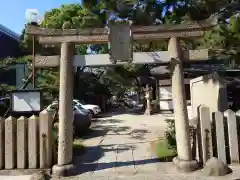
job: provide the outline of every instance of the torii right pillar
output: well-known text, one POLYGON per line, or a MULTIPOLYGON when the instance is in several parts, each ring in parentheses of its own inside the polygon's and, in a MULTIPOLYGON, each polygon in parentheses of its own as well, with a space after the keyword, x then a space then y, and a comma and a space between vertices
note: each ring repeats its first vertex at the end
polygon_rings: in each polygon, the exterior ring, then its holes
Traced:
POLYGON ((189 124, 189 122, 187 110, 185 90, 183 70, 182 63, 182 57, 179 38, 175 37, 172 37, 169 42, 168 49, 169 52, 172 65, 172 92, 173 102, 175 121, 176 138, 177 146, 177 152, 178 156, 174 158, 173 162, 180 171, 185 172, 190 172, 198 169, 199 165, 197 161, 192 159, 191 147, 190 143, 189 124))

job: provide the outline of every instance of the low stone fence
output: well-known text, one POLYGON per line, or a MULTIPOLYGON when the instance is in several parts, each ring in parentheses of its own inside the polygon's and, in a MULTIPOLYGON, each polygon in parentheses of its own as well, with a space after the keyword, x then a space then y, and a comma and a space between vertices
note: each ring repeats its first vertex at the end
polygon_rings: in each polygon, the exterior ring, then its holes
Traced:
POLYGON ((0 170, 21 169, 47 169, 52 167, 53 163, 52 151, 53 145, 53 135, 52 130, 53 118, 52 113, 48 112, 44 110, 37 116, 34 115, 29 118, 23 117, 23 116, 17 119, 11 116, 5 119, 3 118, 0 119, 0 170))
POLYGON ((240 111, 236 112, 236 113, 229 109, 224 112, 214 112, 212 115, 208 107, 201 105, 198 110, 198 122, 194 124, 196 125, 195 134, 192 145, 193 145, 193 155, 200 163, 205 164, 207 160, 212 157, 216 157, 224 162, 229 164, 236 163, 240 163, 239 154, 239 148, 240 136, 239 132, 240 122, 240 111))

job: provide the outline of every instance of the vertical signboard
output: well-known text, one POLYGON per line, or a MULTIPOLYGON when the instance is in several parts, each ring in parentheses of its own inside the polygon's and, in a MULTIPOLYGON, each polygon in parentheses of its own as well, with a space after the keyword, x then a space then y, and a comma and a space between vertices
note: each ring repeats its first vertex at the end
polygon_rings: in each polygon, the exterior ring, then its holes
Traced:
POLYGON ((109 35, 110 49, 110 59, 113 63, 122 62, 132 62, 133 57, 132 46, 132 35, 131 26, 130 22, 126 21, 122 22, 111 22, 109 25, 110 31, 109 35))

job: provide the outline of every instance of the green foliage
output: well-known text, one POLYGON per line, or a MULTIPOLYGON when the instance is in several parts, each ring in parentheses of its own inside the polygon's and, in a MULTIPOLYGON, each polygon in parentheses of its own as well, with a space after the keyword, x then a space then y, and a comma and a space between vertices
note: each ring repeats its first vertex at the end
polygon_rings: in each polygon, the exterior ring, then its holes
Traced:
POLYGON ((78 85, 77 90, 75 94, 75 98, 80 99, 85 99, 86 95, 90 96, 93 95, 104 95, 108 97, 111 93, 110 92, 109 86, 100 81, 99 77, 95 74, 88 72, 81 72, 77 80, 79 84, 78 85))
POLYGON ((16 87, 5 84, 0 84, 0 92, 2 93, 1 96, 5 96, 3 95, 5 94, 9 91, 16 89, 14 88, 16 87))
POLYGON ((37 88, 41 89, 44 93, 45 97, 47 97, 48 101, 50 101, 58 99, 59 85, 59 72, 57 69, 59 68, 52 68, 48 69, 44 69, 38 70, 37 74, 36 75, 36 82, 37 88))
POLYGON ((52 10, 45 13, 44 21, 42 22, 41 26, 44 27, 61 29, 63 25, 64 22, 69 22, 72 24, 72 28, 101 27, 104 25, 101 21, 101 17, 85 8, 86 7, 79 5, 81 4, 65 4, 67 5, 63 5, 59 8, 52 9, 52 10))
MULTIPOLYGON (((32 60, 33 59, 29 56, 22 56, 24 57, 14 58, 8 57, 4 59, 0 60, 0 68, 1 72, 8 71, 14 68, 15 68, 16 63, 17 64, 30 64, 32 60)), ((0 96, 6 96, 9 92, 10 91, 16 89, 16 87, 6 84, 0 84, 0 96)))
MULTIPOLYGON (((221 23, 210 32, 206 34, 204 38, 187 40, 181 42, 182 48, 188 50, 188 49, 209 48, 217 58, 226 58, 232 67, 239 63, 239 31, 240 23, 239 18, 236 13, 240 6, 228 1, 224 0, 220 2, 216 0, 202 0, 196 1, 174 0, 165 0, 161 1, 155 0, 147 0, 143 1, 131 0, 83 0, 81 4, 66 4, 46 12, 41 27, 56 28, 61 29, 64 23, 68 22, 72 28, 104 27, 108 19, 124 18, 132 20, 134 26, 162 24, 176 24, 192 20, 200 20, 205 19, 214 14, 218 13, 221 19, 221 23), (227 23, 227 18, 230 18, 227 23)), ((77 71, 75 74, 75 96, 82 98, 88 92, 94 93, 117 94, 121 95, 125 91, 133 88, 138 84, 137 77, 144 74, 148 74, 149 66, 127 64, 120 67, 111 67, 100 68, 98 73, 90 74, 83 71, 77 71)), ((56 99, 58 95, 59 79, 59 72, 56 67, 55 69, 50 69, 38 71, 37 78, 38 87, 44 89, 48 95, 56 99)), ((159 50, 167 50, 167 41, 164 40, 156 42, 148 42, 134 43, 133 51, 147 52, 159 50)), ((108 45, 104 44, 84 45, 76 45, 76 54, 81 55, 87 54, 88 47, 96 53, 108 53, 108 45)), ((21 38, 21 46, 26 54, 32 54, 32 38, 27 35, 23 32, 21 38)), ((50 55, 59 53, 59 47, 42 47, 36 42, 36 53, 44 53, 50 55)), ((12 65, 17 62, 11 61, 12 65)))
POLYGON ((233 17, 232 15, 228 21, 229 22, 222 22, 205 36, 203 40, 203 46, 213 51, 214 53, 218 58, 227 59, 230 66, 235 67, 240 63, 239 59, 240 55, 240 44, 238 43, 240 40, 240 34, 239 36, 240 30, 240 17, 235 15, 233 17))
POLYGON ((168 148, 173 149, 176 153, 177 149, 176 140, 175 123, 174 120, 170 119, 166 119, 168 120, 164 120, 168 123, 167 130, 165 132, 165 137, 167 141, 168 147, 168 148))
POLYGON ((14 58, 8 57, 4 59, 0 60, 0 69, 2 70, 6 70, 4 71, 12 69, 16 64, 30 64, 32 60, 32 57, 30 56, 22 56, 24 57, 14 58))
POLYGON ((87 54, 88 46, 89 45, 79 45, 77 46, 76 47, 76 55, 83 55, 87 54))
MULTIPOLYGON (((168 125, 167 124, 167 128, 165 132, 165 137, 167 141, 168 147, 170 149, 174 150, 176 153, 177 151, 176 134, 175 125, 175 120, 173 119, 167 119, 164 121, 166 121, 168 125)), ((193 140, 195 135, 196 129, 194 126, 189 126, 190 139, 191 138, 193 140)))
POLYGON ((158 141, 156 145, 156 156, 162 161, 172 161, 173 157, 177 156, 176 155, 176 150, 168 147, 168 144, 166 140, 162 140, 162 139, 158 141))

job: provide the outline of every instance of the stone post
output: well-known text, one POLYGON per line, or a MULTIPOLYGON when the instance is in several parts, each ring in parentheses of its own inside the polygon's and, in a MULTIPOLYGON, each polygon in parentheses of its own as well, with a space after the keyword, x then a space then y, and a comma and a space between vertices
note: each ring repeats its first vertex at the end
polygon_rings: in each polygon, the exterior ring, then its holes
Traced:
POLYGON ((59 129, 58 160, 58 164, 53 166, 53 175, 60 176, 67 176, 72 174, 74 169, 72 162, 72 154, 73 132, 73 113, 72 109, 73 93, 73 44, 65 42, 61 44, 60 73, 60 80, 59 103, 59 129))
POLYGON ((51 168, 52 164, 52 149, 53 143, 52 128, 53 116, 53 112, 44 110, 40 112, 39 117, 39 133, 40 151, 39 153, 40 157, 40 161, 39 162, 40 168, 51 168))
POLYGON ((29 169, 36 169, 38 166, 39 148, 38 143, 39 145, 39 139, 40 139, 38 134, 39 124, 39 118, 36 116, 34 115, 30 117, 28 121, 28 165, 29 169))
POLYGON ((22 116, 18 119, 17 120, 17 168, 21 169, 25 169, 27 165, 27 147, 28 139, 26 138, 28 133, 27 122, 28 124, 28 119, 26 117, 22 116))
POLYGON ((5 169, 14 169, 16 166, 17 161, 16 158, 16 129, 17 121, 14 117, 10 116, 5 121, 5 160, 5 169))
POLYGON ((176 136, 177 146, 178 157, 174 158, 173 162, 177 167, 180 171, 189 172, 197 169, 198 165, 197 161, 193 160, 192 161, 192 156, 190 143, 189 124, 186 101, 184 83, 184 77, 183 72, 181 52, 180 45, 180 41, 177 37, 172 37, 169 42, 168 49, 170 55, 172 66, 172 94, 174 111, 175 121, 176 136))

